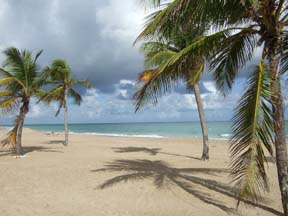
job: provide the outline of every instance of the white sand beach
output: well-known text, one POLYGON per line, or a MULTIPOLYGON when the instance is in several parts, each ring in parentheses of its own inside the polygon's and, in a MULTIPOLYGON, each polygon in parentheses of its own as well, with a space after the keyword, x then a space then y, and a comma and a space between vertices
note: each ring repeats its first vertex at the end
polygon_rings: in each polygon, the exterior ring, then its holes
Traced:
MULTIPOLYGON (((0 154, 1 185, 0 192, 0 202, 1 216, 30 216, 34 215, 49 216, 113 216, 148 216, 194 216, 253 215, 265 216, 281 215, 281 206, 275 163, 269 162, 270 192, 263 195, 263 200, 257 206, 241 203, 237 212, 236 207, 237 199, 235 199, 227 168, 229 164, 228 141, 210 140, 210 161, 206 162, 199 160, 202 148, 200 139, 178 138, 133 138, 80 135, 74 134, 70 136, 70 143, 68 147, 62 146, 63 134, 46 135, 45 133, 24 129, 23 144, 26 157, 16 160, 7 148, 1 149, 0 154), (131 179, 102 189, 98 187, 104 184, 127 179, 131 179), (100 170, 107 167, 106 171, 100 170), (116 177, 113 181, 107 181, 116 177)), ((1 138, 5 137, 2 129, 1 138)))

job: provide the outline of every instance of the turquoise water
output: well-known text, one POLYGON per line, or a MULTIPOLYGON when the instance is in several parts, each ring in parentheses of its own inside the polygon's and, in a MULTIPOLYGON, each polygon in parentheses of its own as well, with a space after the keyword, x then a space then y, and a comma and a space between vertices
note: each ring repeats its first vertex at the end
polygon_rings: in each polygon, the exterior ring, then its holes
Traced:
MULTIPOLYGON (((200 123, 196 122, 182 122, 180 123, 120 123, 98 124, 69 124, 69 131, 72 133, 80 133, 101 135, 118 136, 148 137, 202 137, 200 123)), ((231 123, 229 122, 208 122, 207 125, 208 125, 209 135, 212 138, 229 138, 231 123)), ((63 125, 53 124, 47 125, 26 125, 25 127, 37 130, 49 132, 63 132, 64 130, 63 125)))
MULTIPOLYGON (((147 137, 202 137, 200 123, 198 122, 182 122, 180 123, 119 123, 97 124, 69 124, 69 131, 72 133, 79 133, 100 135, 117 136, 147 137)), ((224 139, 228 139, 231 133, 231 122, 207 122, 208 129, 210 138, 224 139)), ((59 124, 48 124, 46 125, 25 125, 25 127, 30 128, 36 130, 50 132, 64 132, 64 126, 59 124)), ((288 135, 288 131, 286 126, 286 134, 288 135)), ((286 125, 288 123, 286 120, 286 125)))

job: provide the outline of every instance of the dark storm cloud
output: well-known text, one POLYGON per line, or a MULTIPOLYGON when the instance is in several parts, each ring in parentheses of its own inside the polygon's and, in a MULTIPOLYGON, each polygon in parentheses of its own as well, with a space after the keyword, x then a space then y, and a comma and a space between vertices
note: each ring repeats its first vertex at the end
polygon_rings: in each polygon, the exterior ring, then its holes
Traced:
MULTIPOLYGON (((36 51, 44 48, 44 52, 39 60, 42 65, 46 65, 56 58, 62 58, 66 59, 74 71, 75 77, 88 80, 93 83, 94 87, 105 93, 111 93, 115 91, 114 86, 122 79, 131 80, 135 80, 137 75, 143 68, 143 59, 137 47, 132 47, 132 43, 141 29, 144 22, 144 10, 138 4, 138 0, 126 0, 125 4, 119 0, 109 0, 105 1, 99 0, 71 0, 67 1, 59 0, 0 0, 0 26, 2 30, 0 36, 0 49, 2 50, 10 46, 14 46, 36 51)), ((185 87, 181 86, 175 90, 180 93, 186 93, 185 87)), ((203 80, 211 80, 211 76, 207 73, 202 76, 203 80)), ((246 76, 247 69, 244 69, 239 76, 246 76)), ((205 91, 201 85, 202 91, 205 91)))
MULTIPOLYGON (((69 62, 77 78, 87 79, 94 84, 94 86, 104 92, 111 92, 114 90, 113 85, 117 83, 120 79, 130 79, 134 80, 138 72, 142 70, 142 58, 137 48, 131 46, 141 27, 135 24, 137 19, 141 20, 143 17, 140 12, 135 20, 136 11, 131 10, 137 7, 135 0, 130 0, 124 3, 118 0, 103 1, 101 0, 82 0, 84 1, 72 0, 67 1, 59 0, 1 0, 0 25, 1 29, 6 29, 0 34, 1 49, 11 46, 33 50, 45 49, 39 61, 43 65, 49 64, 54 58, 64 58, 69 62)), ((144 10, 139 7, 139 11, 144 10)))

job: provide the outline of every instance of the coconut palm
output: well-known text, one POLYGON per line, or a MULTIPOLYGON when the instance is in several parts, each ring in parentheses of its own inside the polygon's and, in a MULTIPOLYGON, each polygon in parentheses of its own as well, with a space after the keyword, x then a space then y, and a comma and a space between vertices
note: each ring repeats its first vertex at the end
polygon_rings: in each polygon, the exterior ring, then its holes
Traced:
MULTIPOLYGON (((165 74, 170 72, 170 69, 161 71, 161 67, 167 63, 172 58, 183 49, 184 49, 188 41, 191 41, 191 35, 176 35, 175 33, 174 37, 169 40, 161 41, 152 41, 144 43, 141 48, 144 53, 145 57, 145 64, 148 70, 146 70, 140 74, 138 80, 144 82, 144 85, 135 93, 134 97, 136 101, 136 112, 149 100, 154 99, 154 103, 157 103, 157 98, 160 94, 157 94, 157 86, 162 85, 166 82, 166 78, 165 74), (149 88, 152 84, 153 88, 149 88), (152 70, 149 68, 153 68, 152 70)), ((177 73, 181 74, 186 83, 187 89, 194 92, 198 109, 201 126, 202 130, 203 140, 203 150, 201 160, 209 160, 209 153, 208 136, 203 105, 201 98, 199 86, 199 82, 200 76, 204 68, 204 58, 197 58, 196 60, 187 62, 188 65, 184 65, 180 68, 173 68, 173 70, 177 70, 176 74, 177 73)), ((166 92, 170 88, 165 88, 161 94, 166 92)), ((175 79, 176 84, 179 80, 175 79)))
POLYGON ((32 97, 37 96, 39 92, 39 88, 43 85, 44 81, 41 77, 41 73, 39 73, 39 68, 36 62, 38 58, 41 54, 42 50, 36 54, 34 59, 31 52, 26 50, 19 51, 19 49, 12 47, 5 49, 4 54, 6 58, 3 64, 3 68, 0 68, 0 84, 1 88, 0 93, 1 98, 0 101, 0 109, 6 113, 16 112, 20 107, 19 114, 16 118, 15 125, 13 129, 8 133, 8 137, 4 140, 2 142, 3 145, 9 144, 14 146, 16 151, 16 155, 19 156, 23 155, 22 142, 22 131, 26 115, 29 111, 30 101, 32 97))
POLYGON ((233 122, 233 136, 231 142, 231 162, 232 175, 239 189, 239 197, 249 197, 256 202, 261 189, 267 189, 267 177, 265 166, 264 147, 273 155, 272 150, 275 146, 279 186, 281 193, 284 214, 288 216, 288 162, 284 118, 283 102, 281 90, 281 75, 287 71, 288 61, 288 39, 287 35, 288 17, 288 2, 284 0, 252 0, 230 1, 218 0, 214 1, 178 0, 170 1, 163 10, 160 0, 150 0, 153 4, 161 8, 161 12, 152 15, 151 20, 139 36, 137 40, 151 38, 157 35, 164 37, 172 33, 176 27, 189 25, 191 30, 208 23, 212 26, 205 36, 192 43, 183 51, 177 54, 172 62, 180 65, 183 60, 197 56, 201 53, 206 56, 207 62, 216 81, 217 88, 225 94, 229 92, 238 73, 255 54, 256 48, 262 51, 261 59, 257 68, 250 76, 247 89, 237 106, 233 122), (265 70, 264 62, 267 62, 267 70, 265 70))
POLYGON ((71 69, 65 60, 61 59, 57 59, 52 62, 51 67, 45 68, 44 72, 49 79, 49 83, 55 86, 50 90, 46 92, 42 92, 42 96, 41 99, 49 104, 54 101, 60 103, 56 114, 57 117, 63 107, 64 109, 64 116, 65 138, 64 145, 68 145, 68 132, 69 134, 68 127, 68 97, 70 97, 74 100, 75 104, 80 105, 82 101, 82 98, 80 94, 74 87, 77 85, 83 86, 87 88, 91 88, 92 86, 88 81, 84 80, 76 80, 71 77, 71 69))

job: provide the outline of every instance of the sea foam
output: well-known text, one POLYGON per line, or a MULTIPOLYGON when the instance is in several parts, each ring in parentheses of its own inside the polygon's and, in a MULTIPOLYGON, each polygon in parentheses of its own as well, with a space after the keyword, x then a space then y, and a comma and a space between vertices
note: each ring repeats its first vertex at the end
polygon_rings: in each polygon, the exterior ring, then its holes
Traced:
POLYGON ((69 134, 83 135, 102 136, 119 137, 127 137, 144 138, 164 138, 164 136, 157 135, 155 134, 147 135, 143 134, 145 135, 135 135, 123 134, 119 134, 103 133, 86 132, 81 133, 77 132, 69 132, 69 134))

